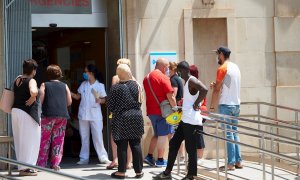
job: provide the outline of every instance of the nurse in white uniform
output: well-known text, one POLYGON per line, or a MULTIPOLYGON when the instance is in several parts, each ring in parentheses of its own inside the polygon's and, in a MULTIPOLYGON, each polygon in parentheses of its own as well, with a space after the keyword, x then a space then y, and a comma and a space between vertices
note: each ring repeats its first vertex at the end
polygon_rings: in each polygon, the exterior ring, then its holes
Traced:
POLYGON ((81 139, 82 144, 80 154, 80 161, 77 162, 77 164, 81 165, 89 163, 90 143, 90 131, 92 134, 93 144, 98 156, 100 163, 109 163, 108 156, 103 143, 103 136, 102 132, 103 126, 103 118, 101 110, 101 104, 105 103, 105 99, 107 95, 105 89, 104 84, 100 83, 96 78, 99 74, 95 65, 90 64, 85 67, 85 71, 83 75, 84 80, 78 89, 78 94, 72 93, 71 92, 72 98, 79 100, 81 98, 78 115, 79 123, 79 128, 81 139))

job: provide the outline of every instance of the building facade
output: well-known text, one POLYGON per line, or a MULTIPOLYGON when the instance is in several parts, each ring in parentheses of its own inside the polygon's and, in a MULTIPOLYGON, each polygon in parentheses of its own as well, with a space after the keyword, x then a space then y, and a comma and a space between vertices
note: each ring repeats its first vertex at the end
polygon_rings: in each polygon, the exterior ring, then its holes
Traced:
MULTIPOLYGON (((106 6, 104 10, 107 14, 107 25, 103 27, 106 34, 105 47, 105 64, 102 70, 106 74, 105 78, 107 87, 110 87, 110 79, 115 72, 116 60, 121 56, 127 57, 132 60, 134 74, 139 83, 150 70, 150 52, 176 52, 177 61, 185 60, 192 64, 197 65, 200 70, 200 78, 208 87, 210 82, 215 80, 217 65, 215 61, 215 54, 211 50, 215 49, 220 45, 228 46, 232 50, 231 60, 240 67, 242 77, 241 102, 260 101, 297 108, 300 106, 299 98, 300 82, 300 43, 300 0, 294 0, 163 0, 112 0, 104 1, 106 6)), ((285 112, 280 112, 270 108, 263 108, 262 112, 269 116, 289 121, 294 119, 295 115, 285 112)), ((0 79, 0 89, 4 88, 6 75, 4 66, 5 60, 4 42, 0 47, 1 66, 0 71, 2 75, 0 79)), ((145 126, 146 132, 144 138, 149 141, 152 133, 150 122, 145 114, 145 126)), ((7 133, 7 123, 5 115, 1 112, 0 130, 3 135, 7 133)), ((252 113, 253 107, 242 106, 241 114, 252 113)), ((207 151, 205 157, 213 157, 215 153, 207 151)), ((208 148, 214 149, 213 141, 208 141, 208 148)), ((4 40, 4 28, 1 28, 1 34, 0 39, 4 40)), ((4 18, 3 15, 0 19, 2 27, 4 25, 4 18)), ((148 144, 144 143, 143 148, 145 152, 148 148, 148 144)), ((211 90, 208 94, 208 104, 210 104, 211 90)), ((243 152, 252 152, 244 147, 243 152)), ((40 18, 33 15, 33 19, 40 18)))

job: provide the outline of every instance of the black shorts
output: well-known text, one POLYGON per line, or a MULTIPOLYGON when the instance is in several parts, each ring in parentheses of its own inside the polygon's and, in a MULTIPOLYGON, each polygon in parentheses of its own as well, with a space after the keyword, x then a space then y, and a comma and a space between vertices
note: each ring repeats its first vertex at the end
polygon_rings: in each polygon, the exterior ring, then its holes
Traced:
MULTIPOLYGON (((201 149, 205 148, 205 144, 203 134, 201 133, 199 133, 197 134, 198 138, 197 137, 198 141, 196 142, 197 144, 197 149, 201 149)), ((199 126, 199 128, 198 129, 202 131, 203 131, 203 126, 199 126)))

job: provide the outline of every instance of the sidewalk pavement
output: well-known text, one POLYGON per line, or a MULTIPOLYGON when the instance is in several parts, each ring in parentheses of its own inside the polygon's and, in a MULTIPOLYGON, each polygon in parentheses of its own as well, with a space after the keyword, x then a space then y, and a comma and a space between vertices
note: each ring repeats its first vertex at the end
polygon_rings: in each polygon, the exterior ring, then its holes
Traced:
MULTIPOLYGON (((61 165, 61 172, 67 173, 88 179, 111 179, 110 174, 118 170, 117 169, 111 170, 106 170, 106 165, 102 164, 96 164, 100 162, 94 159, 91 161, 89 165, 76 165, 77 158, 73 158, 71 159, 64 159, 61 165)), ((262 180, 263 176, 262 165, 258 163, 246 161, 243 161, 244 169, 237 169, 234 171, 228 171, 228 178, 236 180, 262 180)), ((212 159, 213 160, 204 160, 202 165, 198 167, 198 179, 209 180, 216 179, 216 160, 212 159), (207 177, 210 175, 214 175, 214 177, 207 177)), ((64 180, 69 178, 64 178, 51 174, 43 172, 39 172, 38 176, 34 177, 19 177, 18 172, 14 171, 12 176, 6 176, 6 179, 29 180, 64 180)), ((298 180, 295 174, 283 169, 275 168, 274 179, 277 180, 298 180)), ((143 169, 144 175, 143 179, 147 180, 151 180, 153 176, 163 171, 164 168, 151 167, 145 164, 143 169)), ((175 164, 172 175, 174 180, 178 180, 183 178, 184 174, 177 175, 177 167, 175 164)), ((266 167, 266 180, 272 179, 271 174, 271 168, 268 164, 266 167)), ((127 171, 127 179, 134 179, 135 174, 133 169, 127 171)), ((7 175, 7 171, 2 171, 4 172, 0 172, 0 176, 7 175)), ((221 179, 224 179, 225 174, 222 171, 220 174, 221 179)), ((220 159, 220 166, 224 165, 224 160, 220 159)), ((184 170, 184 165, 181 165, 179 169, 184 170)))
MULTIPOLYGON (((112 170, 107 170, 105 164, 98 164, 97 160, 93 159, 88 165, 76 165, 77 158, 74 158, 70 159, 64 159, 62 163, 61 164, 61 172, 62 172, 88 179, 100 179, 111 180, 112 178, 110 177, 111 173, 112 173, 118 170, 116 168, 112 170)), ((52 174, 44 172, 40 172, 39 171, 38 176, 32 177, 25 176, 23 177, 19 177, 18 175, 18 171, 14 170, 12 176, 7 176, 7 171, 0 172, 0 175, 5 175, 7 179, 26 180, 64 180, 69 179, 52 174)), ((151 180, 154 175, 158 174, 164 170, 164 168, 152 167, 146 164, 144 164, 144 170, 143 168, 144 176, 142 179, 149 180, 151 180)), ((133 169, 131 169, 126 172, 127 178, 125 179, 134 179, 135 173, 133 169)), ((178 176, 176 172, 174 173, 173 174, 173 179, 178 180, 182 179, 184 176, 184 174, 179 175, 178 176)), ((184 166, 182 166, 183 170, 184 166)))

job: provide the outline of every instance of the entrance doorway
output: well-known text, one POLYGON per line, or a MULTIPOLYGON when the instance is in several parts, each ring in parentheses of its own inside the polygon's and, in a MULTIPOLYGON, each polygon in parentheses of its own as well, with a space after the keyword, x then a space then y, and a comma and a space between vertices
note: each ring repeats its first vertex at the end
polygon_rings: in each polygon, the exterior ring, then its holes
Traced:
MULTIPOLYGON (((101 81, 105 85, 106 74, 105 53, 105 28, 32 28, 32 57, 37 61, 39 66, 37 71, 36 78, 39 87, 42 82, 47 81, 46 72, 47 65, 56 64, 60 66, 63 73, 63 78, 60 80, 67 84, 72 92, 76 92, 83 80, 82 75, 85 66, 89 64, 95 64, 102 76, 101 81)), ((81 145, 78 124, 77 114, 80 101, 74 100, 69 110, 70 116, 71 117, 68 121, 66 132, 64 148, 64 157, 78 157, 79 155, 81 145)), ((106 107, 102 106, 103 122, 103 138, 106 149, 108 144, 107 139, 106 126, 107 128, 106 119, 106 107)), ((91 155, 97 155, 93 149, 93 143, 91 143, 91 155)))

